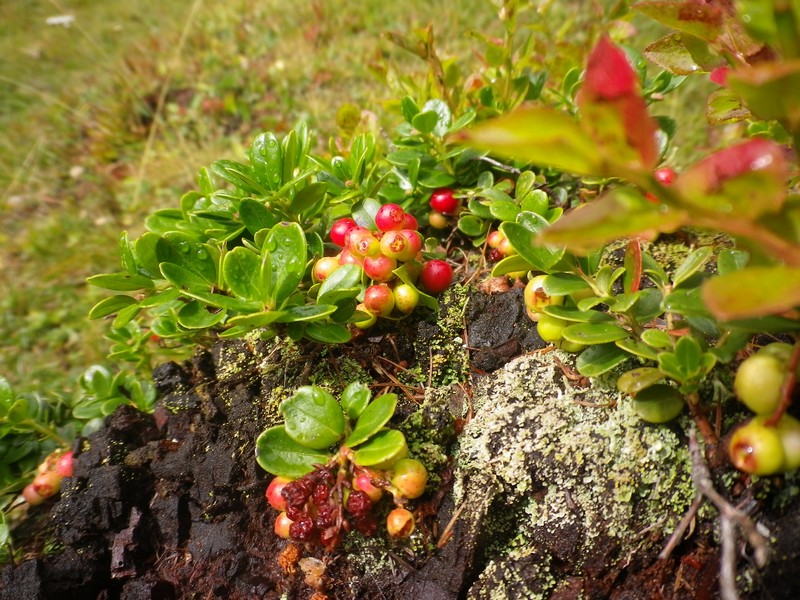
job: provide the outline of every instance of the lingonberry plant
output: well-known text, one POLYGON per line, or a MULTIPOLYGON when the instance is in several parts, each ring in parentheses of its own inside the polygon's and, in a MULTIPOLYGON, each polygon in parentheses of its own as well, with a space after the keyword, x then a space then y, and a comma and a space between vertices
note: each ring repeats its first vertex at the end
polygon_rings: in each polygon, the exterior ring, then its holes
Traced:
POLYGON ((408 456, 408 446, 402 433, 386 426, 394 413, 397 402, 396 394, 385 394, 374 398, 366 385, 356 382, 346 386, 339 403, 330 393, 316 386, 302 386, 279 407, 286 422, 263 431, 256 443, 256 458, 260 465, 275 477, 267 487, 266 497, 271 507, 279 512, 275 522, 275 534, 294 541, 319 543, 330 551, 338 546, 343 535, 354 529, 366 537, 377 533, 381 499, 385 496, 405 511, 406 519, 399 525, 394 511, 388 515, 387 528, 392 538, 407 537, 413 531, 413 516, 404 506, 424 493, 427 481, 427 470, 421 462, 408 456))

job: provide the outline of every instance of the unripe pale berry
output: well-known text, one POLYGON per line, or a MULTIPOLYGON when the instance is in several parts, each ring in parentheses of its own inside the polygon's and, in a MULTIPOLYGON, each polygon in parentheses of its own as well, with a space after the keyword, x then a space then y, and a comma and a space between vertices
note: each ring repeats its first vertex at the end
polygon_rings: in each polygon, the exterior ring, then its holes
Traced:
POLYGON ((397 261, 393 258, 381 254, 376 256, 369 257, 365 257, 363 263, 363 269, 367 276, 377 282, 387 282, 393 279, 394 275, 393 271, 397 268, 397 261))
POLYGON ((38 474, 34 479, 32 483, 33 489, 37 494, 43 498, 47 498, 53 496, 59 491, 62 478, 63 477, 54 471, 46 471, 48 472, 38 474))
POLYGON ((430 226, 436 229, 444 229, 448 227, 449 223, 446 216, 441 213, 437 211, 430 211, 428 219, 430 226))
POLYGON ((526 285, 524 292, 524 303, 529 312, 528 314, 533 320, 537 321, 541 316, 542 311, 545 307, 553 305, 561 305, 564 301, 564 297, 560 295, 550 295, 545 292, 543 286, 545 275, 540 275, 531 279, 526 285))
POLYGON ((564 329, 570 324, 567 321, 547 314, 540 314, 537 324, 537 331, 542 340, 551 343, 562 340, 564 329))
POLYGON ((394 296, 391 289, 385 284, 376 284, 368 287, 365 292, 363 304, 368 312, 377 316, 385 317, 390 315, 394 307, 395 303, 394 296))
POLYGON ((293 522, 287 515, 285 512, 281 512, 275 519, 274 527, 274 531, 277 536, 284 539, 290 539, 290 528, 293 522))
POLYGON ((765 417, 757 416, 736 430, 731 437, 729 445, 729 453, 731 461, 736 468, 745 472, 758 475, 768 475, 776 473, 782 469, 785 459, 782 442, 777 428, 764 426, 765 417))
POLYGON ((420 294, 414 287, 407 284, 399 284, 393 290, 395 301, 395 306, 400 313, 408 314, 414 311, 419 302, 420 294))
POLYGON ((312 277, 315 282, 320 283, 325 280, 328 276, 340 266, 339 258, 331 256, 332 257, 323 257, 316 261, 312 269, 312 277))
POLYGON ((34 506, 40 505, 44 502, 45 498, 37 493, 32 483, 29 483, 22 491, 22 495, 25 500, 29 505, 34 506))
POLYGON ((417 498, 424 493, 427 482, 428 473, 424 465, 418 460, 410 458, 403 458, 395 463, 391 480, 392 485, 406 498, 411 499, 417 498))
POLYGON ((55 467, 56 472, 63 477, 73 477, 73 451, 67 451, 59 457, 55 467))

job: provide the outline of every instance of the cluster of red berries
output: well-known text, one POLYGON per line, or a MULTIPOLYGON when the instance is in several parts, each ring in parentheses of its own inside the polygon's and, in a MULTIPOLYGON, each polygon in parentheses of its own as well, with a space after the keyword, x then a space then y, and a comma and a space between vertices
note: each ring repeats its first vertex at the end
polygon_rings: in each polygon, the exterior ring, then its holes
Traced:
POLYGON ((346 217, 335 221, 330 232, 330 241, 341 249, 338 255, 320 258, 313 267, 312 275, 315 282, 322 282, 341 265, 357 264, 373 282, 365 291, 363 301, 358 308, 371 315, 370 319, 355 324, 363 328, 371 326, 378 317, 387 317, 396 312, 402 315, 411 313, 419 302, 419 291, 415 286, 400 280, 393 271, 404 264, 409 278, 428 293, 438 294, 449 286, 453 277, 452 267, 442 260, 423 261, 421 257, 422 241, 416 218, 396 204, 386 204, 379 209, 375 217, 377 232, 358 225, 352 218, 346 217))
POLYGON ((492 262, 497 262, 505 258, 513 255, 517 253, 509 241, 501 231, 495 230, 490 233, 487 237, 487 244, 490 249, 487 254, 487 258, 492 262))
MULTIPOLYGON (((279 537, 305 543, 318 543, 330 551, 337 547, 343 534, 354 530, 366 537, 374 536, 378 528, 378 521, 374 509, 386 490, 399 502, 421 496, 427 483, 427 472, 423 464, 414 459, 405 458, 397 461, 390 473, 391 478, 386 480, 383 473, 353 465, 351 477, 337 467, 322 466, 296 480, 278 476, 271 481, 266 491, 267 502, 280 512, 275 521, 274 530, 279 537)), ((386 525, 389 536, 396 538, 408 537, 416 527, 411 511, 401 506, 393 509, 387 516, 386 525)))
POLYGON ((22 495, 27 503, 34 506, 40 504, 60 491, 61 483, 64 477, 71 477, 73 473, 73 451, 63 452, 58 451, 51 454, 38 466, 36 478, 22 490, 22 495))

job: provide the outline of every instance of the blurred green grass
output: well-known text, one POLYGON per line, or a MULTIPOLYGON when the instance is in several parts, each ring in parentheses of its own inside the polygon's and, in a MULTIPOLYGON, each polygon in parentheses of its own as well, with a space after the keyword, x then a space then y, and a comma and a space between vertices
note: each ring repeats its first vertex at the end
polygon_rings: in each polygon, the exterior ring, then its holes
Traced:
POLYGON ((346 101, 375 111, 389 91, 368 71, 370 61, 388 56, 421 71, 424 67, 380 39, 383 30, 408 31, 434 20, 446 52, 467 52, 466 30, 491 27, 495 12, 488 1, 422 0, 388 3, 377 0, 296 3, 290 11, 278 0, 213 3, 194 0, 120 2, 32 0, 0 3, 0 21, 6 25, 0 39, 0 214, 0 374, 21 392, 70 393, 79 374, 90 364, 102 363, 109 344, 103 339, 104 323, 86 321, 86 312, 103 294, 84 285, 86 276, 118 269, 117 239, 123 228, 139 235, 145 215, 157 208, 174 205, 181 194, 192 187, 196 169, 222 157, 237 158, 256 131, 288 129, 299 117, 308 120, 323 141, 335 133, 335 111, 346 101), (75 17, 70 25, 47 25, 47 18, 59 15, 75 17))

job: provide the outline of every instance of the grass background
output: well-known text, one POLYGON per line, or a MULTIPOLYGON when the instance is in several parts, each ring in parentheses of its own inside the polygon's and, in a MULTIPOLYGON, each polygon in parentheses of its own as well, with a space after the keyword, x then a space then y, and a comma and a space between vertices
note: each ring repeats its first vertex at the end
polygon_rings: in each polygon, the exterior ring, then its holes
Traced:
MULTIPOLYGON (((397 62, 404 71, 424 72, 424 64, 380 38, 383 30, 407 32, 433 21, 442 58, 454 57, 475 67, 474 42, 466 33, 475 29, 494 36, 502 32, 493 3, 487 0, 406 0, 388 3, 381 0, 311 0, 293 4, 291 10, 280 0, 240 0, 226 3, 191 0, 122 2, 118 0, 17 0, 0 3, 0 57, 0 334, 0 373, 19 391, 70 395, 79 374, 89 365, 103 362, 108 347, 102 322, 88 322, 86 312, 104 293, 85 286, 86 276, 118 269, 117 239, 123 229, 138 237, 145 215, 157 208, 175 206, 182 192, 193 188, 195 170, 219 158, 238 159, 257 131, 284 131, 300 118, 306 119, 322 141, 336 134, 335 113, 344 102, 377 112, 388 126, 393 120, 382 108, 394 95, 370 70, 370 65, 397 62), (47 25, 48 17, 72 15, 72 25, 47 25)), ((538 2, 549 11, 542 36, 568 35, 579 43, 592 23, 613 1, 538 2)), ((677 113, 705 93, 690 90, 659 113, 677 113)), ((641 36, 656 39, 651 25, 645 25, 641 36)))

